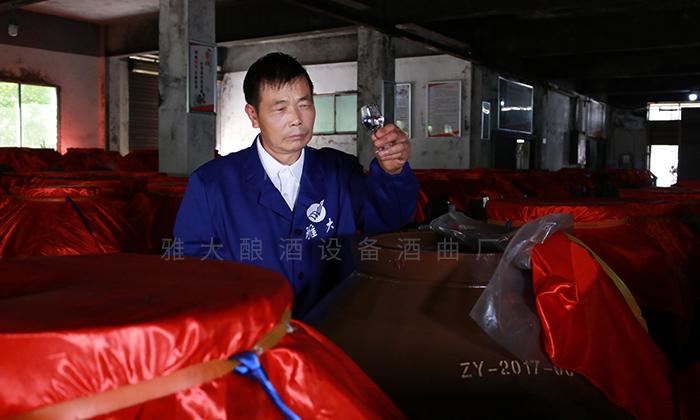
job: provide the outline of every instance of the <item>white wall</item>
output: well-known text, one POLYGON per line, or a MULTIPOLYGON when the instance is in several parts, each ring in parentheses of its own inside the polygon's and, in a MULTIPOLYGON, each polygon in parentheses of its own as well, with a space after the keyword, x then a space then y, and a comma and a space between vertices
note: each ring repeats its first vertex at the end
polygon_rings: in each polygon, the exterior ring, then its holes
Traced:
MULTIPOLYGON (((396 59, 396 82, 413 82, 412 101, 412 126, 413 132, 411 165, 416 168, 452 168, 467 167, 469 160, 469 122, 471 87, 471 62, 443 55, 437 56, 396 59), (427 82, 439 80, 462 80, 462 137, 453 139, 426 137, 427 127, 427 82)), ((219 114, 221 124, 220 153, 224 155, 249 146, 257 133, 252 127, 244 111, 245 102, 242 88, 245 72, 232 72, 224 75, 219 114)), ((319 94, 346 91, 353 91, 357 89, 357 66, 355 62, 314 65, 305 66, 314 84, 314 92, 319 94)), ((356 155, 356 135, 352 135, 332 135, 314 136, 310 144, 314 147, 333 147, 356 155)))
MULTIPOLYGON (((314 94, 320 94, 347 91, 357 91, 357 65, 354 61, 345 63, 313 65, 306 66, 309 75, 314 84, 314 94)), ((340 135, 315 135, 309 145, 318 148, 327 147, 331 147, 353 155, 357 154, 357 134, 344 134, 340 135)))
POLYGON ((259 131, 253 128, 247 116, 244 111, 245 101, 243 93, 243 84, 244 72, 234 72, 224 74, 219 101, 218 102, 217 123, 220 138, 217 138, 217 149, 222 156, 245 148, 249 146, 259 131))
POLYGON ((13 79, 30 83, 38 80, 59 87, 59 150, 64 153, 68 147, 104 147, 104 136, 102 124, 104 124, 104 105, 100 93, 100 73, 98 57, 7 45, 2 45, 2 62, 0 66, 0 73, 3 79, 13 79))
POLYGON ((467 168, 469 164, 470 120, 471 104, 472 66, 470 62, 445 55, 437 56, 396 59, 396 83, 409 82, 413 83, 412 100, 412 156, 410 163, 413 168, 467 168), (462 118, 461 137, 455 138, 427 137, 427 82, 442 80, 462 80, 462 118))

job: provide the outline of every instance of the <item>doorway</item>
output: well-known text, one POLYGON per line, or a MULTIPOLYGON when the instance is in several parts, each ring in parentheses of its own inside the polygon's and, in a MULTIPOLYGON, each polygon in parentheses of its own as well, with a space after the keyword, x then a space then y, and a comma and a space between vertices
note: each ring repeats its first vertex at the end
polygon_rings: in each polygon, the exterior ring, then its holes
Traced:
POLYGON ((676 183, 677 179, 678 157, 679 145, 650 145, 649 165, 649 169, 657 178, 656 185, 660 187, 668 187, 676 183))

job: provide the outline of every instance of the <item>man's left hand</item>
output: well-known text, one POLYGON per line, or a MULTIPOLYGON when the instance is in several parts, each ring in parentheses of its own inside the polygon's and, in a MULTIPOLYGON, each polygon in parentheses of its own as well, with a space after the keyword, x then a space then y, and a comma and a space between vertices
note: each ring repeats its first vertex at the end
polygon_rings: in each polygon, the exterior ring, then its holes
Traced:
POLYGON ((379 129, 371 136, 375 147, 375 152, 379 164, 383 170, 390 174, 396 174, 400 173, 404 165, 410 159, 410 142, 407 135, 401 130, 393 124, 387 124, 379 129))

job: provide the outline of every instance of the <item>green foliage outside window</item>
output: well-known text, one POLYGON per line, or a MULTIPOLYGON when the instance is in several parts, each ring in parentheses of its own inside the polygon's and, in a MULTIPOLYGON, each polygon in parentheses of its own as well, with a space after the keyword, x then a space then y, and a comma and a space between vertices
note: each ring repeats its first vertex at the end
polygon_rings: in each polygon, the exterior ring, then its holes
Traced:
POLYGON ((53 87, 4 82, 0 82, 0 147, 10 147, 57 148, 58 130, 58 110, 57 89, 53 87))

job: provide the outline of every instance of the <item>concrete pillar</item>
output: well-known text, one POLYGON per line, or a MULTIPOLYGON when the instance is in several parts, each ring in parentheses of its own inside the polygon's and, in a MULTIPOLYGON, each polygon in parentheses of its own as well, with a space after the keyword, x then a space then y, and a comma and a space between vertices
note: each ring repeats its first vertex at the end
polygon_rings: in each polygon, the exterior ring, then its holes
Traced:
POLYGON ((681 133, 681 139, 679 147, 678 180, 700 180, 700 109, 696 108, 682 108, 681 133))
POLYGON ((107 39, 105 26, 101 24, 98 30, 99 44, 100 51, 97 60, 98 87, 97 88, 97 104, 98 114, 97 123, 99 127, 98 142, 100 148, 107 150, 107 68, 106 43, 107 39))
POLYGON ((496 133, 495 130, 497 123, 498 104, 497 87, 497 78, 489 72, 487 68, 477 64, 472 64, 471 93, 471 115, 470 136, 469 165, 471 168, 482 167, 493 167, 492 154, 492 147, 496 133), (482 139, 482 102, 489 102, 491 107, 490 112, 490 134, 489 139, 482 139))
POLYGON ((395 69, 394 50, 390 36, 366 27, 359 27, 357 35, 357 54, 358 122, 357 155, 360 162, 366 169, 374 156, 374 149, 371 139, 371 135, 361 124, 359 120, 359 110, 364 104, 376 103, 383 107, 384 111, 385 122, 394 122, 394 93, 395 69))
POLYGON ((128 63, 126 59, 114 57, 109 57, 107 67, 108 101, 108 134, 107 149, 111 151, 119 151, 123 156, 129 152, 129 77, 128 63))
POLYGON ((533 128, 531 136, 527 136, 530 149, 530 165, 529 169, 545 169, 548 167, 547 156, 547 145, 542 143, 542 139, 546 130, 547 119, 546 104, 546 89, 541 85, 535 85, 533 91, 533 128))
POLYGON ((215 0, 160 0, 159 31, 159 55, 160 59, 159 80, 160 105, 159 110, 159 149, 160 171, 170 174, 187 175, 214 157, 216 126, 215 114, 188 112, 188 60, 190 40, 208 43, 215 43, 215 0))

